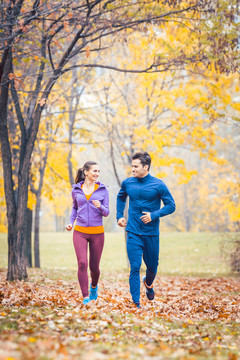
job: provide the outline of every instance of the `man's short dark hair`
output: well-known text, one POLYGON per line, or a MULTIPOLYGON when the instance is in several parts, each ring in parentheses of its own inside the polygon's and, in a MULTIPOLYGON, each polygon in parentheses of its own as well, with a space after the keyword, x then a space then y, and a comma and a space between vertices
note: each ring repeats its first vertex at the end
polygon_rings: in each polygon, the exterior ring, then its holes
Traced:
POLYGON ((150 155, 146 152, 141 152, 141 151, 136 153, 132 156, 132 160, 139 159, 142 165, 143 166, 148 165, 148 172, 150 169, 151 163, 151 159, 150 155))

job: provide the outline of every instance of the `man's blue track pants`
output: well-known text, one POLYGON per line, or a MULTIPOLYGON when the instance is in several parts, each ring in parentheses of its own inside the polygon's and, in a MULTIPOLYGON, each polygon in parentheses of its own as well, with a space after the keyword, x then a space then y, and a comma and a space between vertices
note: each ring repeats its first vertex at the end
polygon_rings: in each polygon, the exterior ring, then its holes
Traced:
POLYGON ((127 237, 127 252, 130 264, 130 275, 129 280, 130 288, 130 292, 134 303, 139 303, 140 299, 140 270, 142 261, 142 257, 146 265, 146 283, 149 287, 153 282, 157 272, 158 263, 159 259, 159 236, 138 235, 130 232, 128 232, 127 237))

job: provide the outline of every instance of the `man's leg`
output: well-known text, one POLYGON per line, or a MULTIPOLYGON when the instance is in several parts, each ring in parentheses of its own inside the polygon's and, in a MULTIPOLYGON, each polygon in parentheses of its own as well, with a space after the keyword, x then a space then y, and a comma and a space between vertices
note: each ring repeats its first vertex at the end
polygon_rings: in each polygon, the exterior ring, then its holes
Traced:
POLYGON ((127 235, 127 252, 130 264, 130 278, 129 276, 130 291, 133 301, 136 305, 140 303, 140 269, 142 260, 143 248, 143 243, 141 238, 142 237, 135 234, 129 232, 127 235))
POLYGON ((143 258, 147 268, 146 273, 146 285, 150 287, 152 284, 156 276, 159 259, 159 236, 145 236, 143 237, 144 243, 143 258))

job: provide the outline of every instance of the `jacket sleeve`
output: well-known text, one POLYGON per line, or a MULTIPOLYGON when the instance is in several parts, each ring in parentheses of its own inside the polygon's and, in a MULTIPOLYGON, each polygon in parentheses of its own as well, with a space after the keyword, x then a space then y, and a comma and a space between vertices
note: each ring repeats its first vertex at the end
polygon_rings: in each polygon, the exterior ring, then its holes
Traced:
POLYGON ((77 210, 78 208, 76 199, 73 192, 72 191, 73 204, 72 209, 69 220, 69 223, 73 225, 75 220, 77 216, 77 210))
POLYGON ((106 190, 105 195, 103 201, 100 206, 99 209, 100 212, 102 216, 106 217, 108 216, 110 212, 109 207, 109 193, 107 189, 106 190))
POLYGON ((124 217, 124 212, 126 201, 128 195, 125 188, 125 181, 123 181, 121 187, 117 196, 117 216, 116 214, 117 222, 120 218, 124 217))
POLYGON ((164 206, 160 209, 151 213, 151 219, 152 221, 156 219, 157 218, 163 217, 170 214, 174 212, 176 207, 175 202, 170 192, 167 187, 164 183, 162 183, 159 189, 160 197, 163 202, 164 206))

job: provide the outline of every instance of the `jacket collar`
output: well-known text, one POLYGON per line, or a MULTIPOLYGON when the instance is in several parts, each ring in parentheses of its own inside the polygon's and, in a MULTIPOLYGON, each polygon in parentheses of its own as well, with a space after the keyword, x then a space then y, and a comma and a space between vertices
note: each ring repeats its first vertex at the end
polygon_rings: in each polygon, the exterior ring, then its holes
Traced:
MULTIPOLYGON (((81 187, 84 182, 85 181, 82 181, 76 184, 73 184, 72 187, 74 189, 79 188, 77 189, 81 189, 81 187)), ((98 181, 96 181, 96 184, 100 185, 99 186, 98 190, 100 188, 105 188, 108 186, 106 185, 105 185, 102 183, 98 181)))
POLYGON ((142 178, 136 178, 139 182, 144 183, 148 181, 151 177, 152 176, 148 173, 149 174, 142 178))

